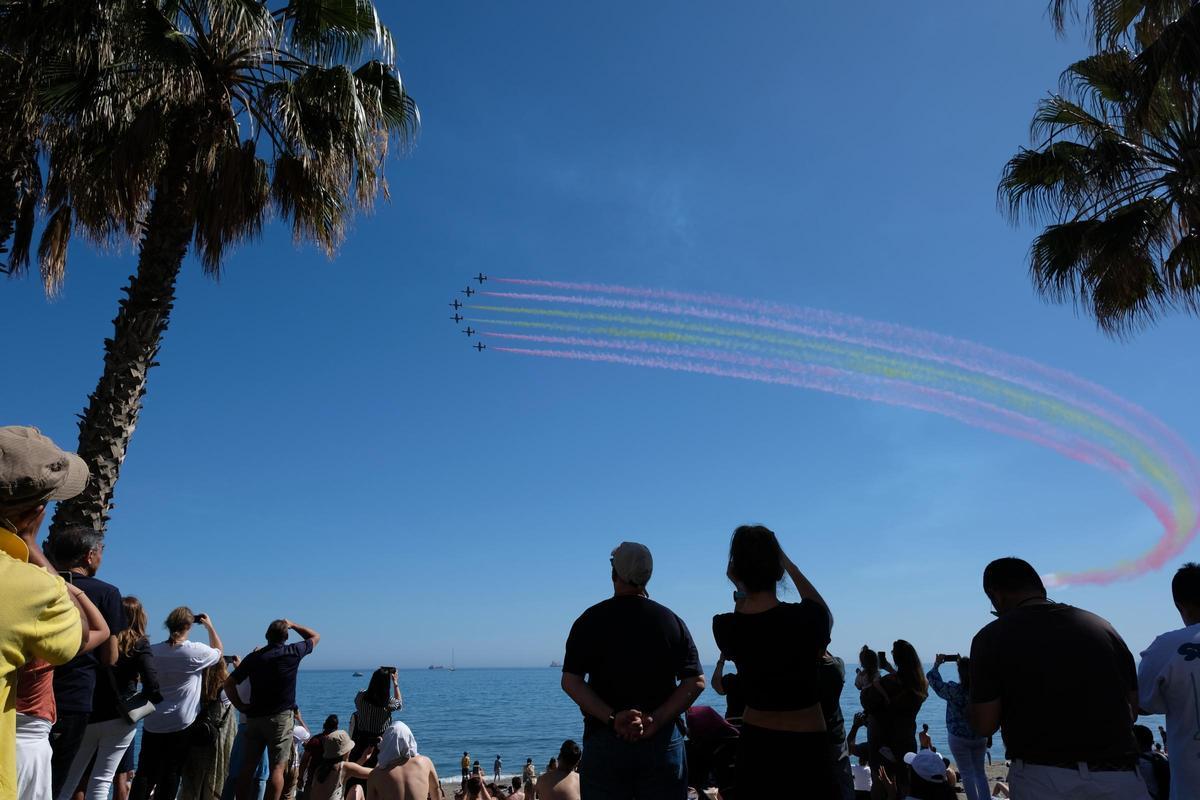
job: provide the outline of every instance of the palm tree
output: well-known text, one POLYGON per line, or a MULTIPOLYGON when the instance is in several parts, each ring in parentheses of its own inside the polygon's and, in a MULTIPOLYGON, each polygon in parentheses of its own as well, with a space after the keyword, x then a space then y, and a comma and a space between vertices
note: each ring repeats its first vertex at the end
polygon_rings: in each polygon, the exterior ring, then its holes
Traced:
POLYGON ((1023 148, 1007 162, 998 190, 1001 203, 1014 222, 1024 218, 1047 225, 1032 243, 1028 264, 1038 291, 1054 300, 1072 299, 1091 310, 1102 330, 1117 335, 1129 333, 1174 307, 1196 312, 1200 305, 1200 96, 1167 71, 1148 80, 1148 68, 1127 49, 1112 48, 1079 61, 1064 71, 1060 92, 1039 103, 1031 128, 1032 148, 1023 148))
MULTIPOLYGON (((45 184, 13 181, 19 201, 37 196, 47 219, 37 252, 46 291, 54 293, 64 277, 68 239, 77 226, 94 240, 137 237, 138 265, 119 304, 112 338, 106 340, 103 373, 80 420, 79 452, 93 469, 93 481, 79 498, 58 504, 50 536, 67 524, 84 524, 104 532, 116 482, 174 303, 175 285, 185 254, 193 248, 205 273, 218 276, 227 247, 255 237, 274 214, 290 221, 296 239, 314 242, 332 256, 342 240, 351 216, 387 190, 382 168, 391 143, 410 144, 419 123, 418 112, 395 71, 391 37, 370 0, 283 0, 274 8, 262 0, 119 0, 82 4, 65 0, 0 3, 0 49, 16 66, 0 67, 0 78, 23 79, 25 104, 35 104, 36 146, 46 168, 45 184), (75 27, 46 27, 65 15, 75 27), (46 45, 28 45, 40 33, 46 45)), ((0 238, 7 224, 15 231, 9 269, 21 271, 29 258, 27 218, 14 214, 0 191, 0 238)), ((7 119, 0 123, 0 140, 10 133, 7 119)))
POLYGON ((1071 21, 1084 17, 1090 28, 1096 50, 1113 49, 1123 42, 1134 43, 1150 41, 1158 35, 1164 27, 1184 15, 1195 4, 1193 0, 1078 0, 1050 0, 1048 12, 1057 34, 1063 35, 1071 21))

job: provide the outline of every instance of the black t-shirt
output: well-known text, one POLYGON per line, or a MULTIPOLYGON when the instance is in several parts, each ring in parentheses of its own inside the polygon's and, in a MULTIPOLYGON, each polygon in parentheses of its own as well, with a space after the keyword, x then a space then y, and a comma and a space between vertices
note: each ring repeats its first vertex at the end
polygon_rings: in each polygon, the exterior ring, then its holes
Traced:
POLYGON ((1002 731, 1009 759, 1021 759, 1035 763, 1057 763, 1131 757, 1137 753, 1132 731, 1129 696, 1137 687, 1134 659, 1124 642, 1107 621, 1087 611, 1063 604, 1049 603, 1019 607, 994 620, 975 635, 971 649, 971 703, 1000 701, 1002 731))
POLYGON ((247 710, 247 717, 261 717, 274 715, 293 708, 295 704, 296 678, 301 659, 311 653, 314 645, 310 638, 291 644, 277 644, 252 652, 242 660, 231 676, 237 684, 249 678, 251 685, 251 695, 247 710))
POLYGON ((724 691, 727 707, 724 719, 740 721, 744 715, 745 703, 742 693, 741 679, 739 673, 733 673, 722 676, 722 687, 724 691))
MULTIPOLYGON (((91 713, 97 674, 98 660, 94 651, 76 656, 66 664, 55 668, 53 683, 56 707, 59 714, 91 713)), ((128 627, 120 590, 116 587, 93 577, 73 575, 71 582, 87 596, 97 608, 114 636, 128 627)))
POLYGON ((716 615, 713 620, 713 632, 717 646, 725 656, 736 663, 742 680, 743 698, 746 706, 763 711, 786 711, 807 708, 820 702, 820 668, 822 657, 830 640, 830 621, 826 606, 811 600, 805 600, 798 604, 782 603, 764 612, 749 614, 736 612, 716 615))
MULTIPOLYGON (((588 684, 607 704, 618 710, 637 709, 649 714, 659 707, 675 690, 680 680, 703 675, 694 641, 684 622, 666 607, 647 598, 638 596, 615 596, 587 609, 573 624, 566 643, 563 672, 587 677, 588 684)), ((605 721, 586 718, 584 729, 602 725, 605 721)))

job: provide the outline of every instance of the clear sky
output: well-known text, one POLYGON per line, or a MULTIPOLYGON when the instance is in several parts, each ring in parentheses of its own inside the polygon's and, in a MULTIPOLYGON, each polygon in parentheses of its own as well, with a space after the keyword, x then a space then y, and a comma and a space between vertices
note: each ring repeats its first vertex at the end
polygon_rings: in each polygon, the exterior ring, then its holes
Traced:
MULTIPOLYGON (((156 627, 176 603, 211 613, 232 652, 257 645, 270 618, 287 615, 325 635, 309 666, 426 665, 456 656, 459 666, 543 665, 558 657, 574 616, 610 592, 607 554, 622 538, 645 541, 657 557, 651 593, 686 619, 708 664, 716 656, 709 619, 731 605, 724 569, 730 531, 747 520, 771 525, 835 610, 834 651, 851 659, 860 645, 910 638, 923 656, 964 649, 988 617, 979 574, 992 557, 1019 553, 1044 572, 1104 566, 1147 549, 1161 533, 1151 514, 1110 477, 1048 451, 927 414, 792 389, 611 365, 564 363, 469 351, 445 305, 478 269, 496 275, 599 281, 723 293, 822 307, 956 335, 1077 372, 1152 410, 1190 442, 1198 442, 1194 319, 1175 317, 1123 344, 1103 337, 1089 320, 1035 298, 1023 260, 1034 229, 1012 229, 996 210, 995 187, 1003 162, 1025 141, 1033 107, 1084 48, 1083 36, 1055 39, 1041 2, 874 4, 659 2, 649 4, 383 2, 406 84, 421 106, 424 129, 410 157, 390 163, 392 200, 360 220, 336 261, 295 245, 281 225, 234 253, 219 284, 186 262, 175 313, 120 482, 101 576, 144 598, 156 627)), ((74 444, 74 418, 94 385, 132 252, 100 252, 76 240, 63 296, 48 302, 35 279, 4 283, 0 298, 9 334, 3 416, 74 444)), ((1169 599, 1174 565, 1138 580, 1056 594, 1112 619, 1136 652, 1179 621, 1169 599)))

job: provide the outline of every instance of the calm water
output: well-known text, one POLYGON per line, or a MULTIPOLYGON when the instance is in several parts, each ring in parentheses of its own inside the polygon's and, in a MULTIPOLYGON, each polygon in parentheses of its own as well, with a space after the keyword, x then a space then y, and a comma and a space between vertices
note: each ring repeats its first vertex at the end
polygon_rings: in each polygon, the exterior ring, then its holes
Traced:
MULTIPOLYGON (((521 669, 402 670, 398 676, 406 708, 394 717, 411 726, 422 753, 433 759, 441 777, 458 776, 461 753, 468 750, 489 775, 495 754, 501 754, 505 773, 518 772, 529 756, 541 770, 565 738, 582 739, 582 716, 560 687, 561 670, 552 668, 521 669)), ((318 729, 328 713, 338 714, 342 727, 347 727, 356 693, 367 686, 371 670, 364 668, 362 677, 354 677, 351 670, 299 672, 297 700, 307 723, 318 729)), ((928 723, 936 749, 948 754, 944 702, 932 693, 918 715, 918 725, 928 723)), ((860 705, 851 675, 842 696, 842 706, 847 722, 860 705)), ((698 702, 724 711, 724 699, 708 688, 698 702)), ((1162 717, 1147 717, 1140 720, 1156 732, 1162 717)), ((991 755, 1002 760, 1003 749, 998 736, 991 755)), ((945 678, 953 679, 955 668, 942 669, 945 678)), ((865 739, 865 731, 859 732, 860 741, 865 739)))

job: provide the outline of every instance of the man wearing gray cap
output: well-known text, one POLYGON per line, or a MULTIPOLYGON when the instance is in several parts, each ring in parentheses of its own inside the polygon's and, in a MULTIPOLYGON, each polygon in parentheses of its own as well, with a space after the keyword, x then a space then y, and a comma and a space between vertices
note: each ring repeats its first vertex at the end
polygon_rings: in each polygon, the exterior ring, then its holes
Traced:
POLYGON ((0 428, 0 588, 0 713, 0 800, 11 800, 18 795, 15 748, 16 716, 12 694, 18 669, 34 658, 54 666, 64 664, 75 656, 89 639, 89 628, 77 597, 83 593, 49 571, 50 565, 35 542, 49 501, 71 498, 81 492, 89 476, 85 463, 78 456, 64 452, 34 428, 9 426, 0 428))
POLYGON ((623 542, 613 551, 610 559, 614 596, 586 610, 573 624, 566 643, 562 682, 563 690, 578 704, 585 718, 580 780, 581 800, 684 800, 687 795, 687 770, 681 715, 703 691, 705 682, 694 641, 682 620, 669 609, 649 599, 646 589, 654 567, 649 549, 640 543, 623 542))

